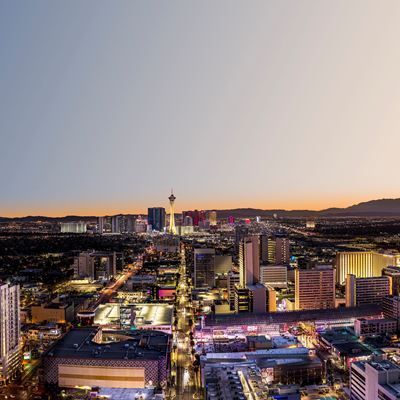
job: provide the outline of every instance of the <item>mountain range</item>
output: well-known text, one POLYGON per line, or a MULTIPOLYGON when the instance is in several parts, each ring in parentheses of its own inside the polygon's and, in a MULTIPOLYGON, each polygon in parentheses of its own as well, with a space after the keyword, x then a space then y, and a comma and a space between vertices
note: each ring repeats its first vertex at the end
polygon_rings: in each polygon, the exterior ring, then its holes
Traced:
POLYGON ((218 217, 222 218, 230 216, 245 218, 246 217, 250 218, 258 216, 265 217, 273 217, 275 214, 281 217, 349 217, 374 217, 372 216, 393 217, 400 216, 400 198, 395 199, 380 199, 363 202, 343 208, 329 208, 317 211, 313 210, 290 210, 278 209, 266 210, 249 208, 245 208, 226 210, 217 210, 218 217))
MULTIPOLYGON (((395 199, 383 199, 373 200, 356 204, 345 208, 330 208, 318 211, 308 210, 295 210, 273 209, 268 210, 249 208, 223 209, 217 211, 218 218, 226 218, 230 216, 237 218, 255 218, 256 216, 267 217, 273 217, 275 213, 280 217, 372 217, 400 217, 400 198, 395 199)), ((51 222, 58 222, 62 221, 66 222, 79 221, 95 221, 97 216, 73 216, 57 217, 35 216, 27 216, 25 217, 0 217, 0 222, 7 222, 11 221, 20 222, 46 221, 51 222)))

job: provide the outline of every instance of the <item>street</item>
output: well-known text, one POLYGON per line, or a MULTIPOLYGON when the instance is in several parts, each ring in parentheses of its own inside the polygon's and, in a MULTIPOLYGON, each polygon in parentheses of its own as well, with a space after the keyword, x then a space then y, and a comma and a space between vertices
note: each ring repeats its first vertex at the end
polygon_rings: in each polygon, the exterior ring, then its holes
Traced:
POLYGON ((172 363, 171 374, 175 381, 175 398, 188 400, 198 397, 197 390, 199 387, 198 377, 199 373, 195 371, 193 366, 194 356, 192 355, 191 332, 193 328, 193 313, 191 299, 191 289, 188 283, 186 275, 186 267, 183 254, 181 258, 180 279, 178 285, 176 306, 176 322, 174 323, 175 329, 173 335, 174 350, 172 354, 172 363))

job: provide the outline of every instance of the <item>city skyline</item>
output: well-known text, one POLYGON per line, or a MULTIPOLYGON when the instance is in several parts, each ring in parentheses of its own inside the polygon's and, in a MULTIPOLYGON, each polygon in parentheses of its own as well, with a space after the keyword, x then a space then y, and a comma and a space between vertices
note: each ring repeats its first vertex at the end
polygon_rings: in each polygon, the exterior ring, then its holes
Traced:
POLYGON ((319 209, 344 206, 376 198, 398 198, 396 170, 397 150, 400 144, 399 121, 400 87, 396 84, 400 65, 400 50, 398 46, 400 4, 388 1, 383 8, 372 1, 338 2, 321 4, 309 1, 299 3, 255 1, 250 8, 239 2, 226 2, 197 5, 174 1, 163 4, 120 2, 118 7, 102 2, 70 2, 56 5, 48 1, 29 3, 5 1, 0 14, 0 88, 0 180, 2 191, 0 216, 95 214, 125 212, 144 212, 149 205, 165 205, 164 196, 172 184, 180 193, 177 210, 188 208, 252 208, 319 209))

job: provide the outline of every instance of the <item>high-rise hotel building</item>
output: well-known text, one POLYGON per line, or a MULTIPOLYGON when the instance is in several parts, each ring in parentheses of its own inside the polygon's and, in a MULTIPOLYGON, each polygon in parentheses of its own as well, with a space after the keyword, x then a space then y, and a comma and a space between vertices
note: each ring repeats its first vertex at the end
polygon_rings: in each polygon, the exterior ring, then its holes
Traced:
POLYGON ((349 274, 346 278, 346 306, 351 307, 369 304, 382 304, 385 297, 389 296, 391 284, 390 283, 390 277, 386 276, 361 278, 357 278, 355 275, 349 274))
POLYGON ((4 384, 12 378, 20 367, 21 365, 21 358, 20 345, 21 341, 20 314, 20 290, 19 285, 12 285, 4 283, 0 285, 0 379, 4 384))
POLYGON ((278 265, 285 264, 289 264, 290 260, 290 243, 288 238, 283 236, 278 236, 270 237, 266 235, 260 235, 260 258, 263 263, 269 263, 278 265))
POLYGON ((357 278, 370 277, 377 277, 382 275, 382 269, 388 266, 396 265, 398 257, 393 255, 383 254, 371 251, 366 251, 364 252, 339 252, 336 256, 336 262, 335 260, 337 282, 342 283, 345 281, 348 274, 354 274, 357 278))
POLYGON ((151 225, 151 229, 154 231, 163 232, 166 225, 166 215, 165 208, 161 207, 151 207, 149 208, 148 209, 148 225, 151 225))
POLYGON ((249 236, 241 241, 239 245, 239 263, 240 285, 243 287, 259 282, 260 263, 259 254, 259 236, 249 236))
POLYGON ((335 308, 335 272, 331 265, 321 265, 309 270, 296 269, 295 274, 295 309, 299 310, 326 309, 335 308))

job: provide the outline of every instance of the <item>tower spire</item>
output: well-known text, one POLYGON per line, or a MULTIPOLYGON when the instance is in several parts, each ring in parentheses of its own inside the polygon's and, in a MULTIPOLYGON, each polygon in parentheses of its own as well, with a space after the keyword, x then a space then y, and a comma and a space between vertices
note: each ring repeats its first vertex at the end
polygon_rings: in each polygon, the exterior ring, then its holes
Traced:
POLYGON ((174 213, 174 202, 176 198, 173 193, 173 188, 171 188, 171 195, 169 196, 170 206, 170 218, 169 229, 169 233, 174 234, 176 234, 175 220, 174 213))

